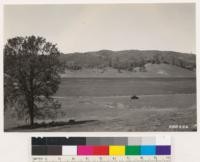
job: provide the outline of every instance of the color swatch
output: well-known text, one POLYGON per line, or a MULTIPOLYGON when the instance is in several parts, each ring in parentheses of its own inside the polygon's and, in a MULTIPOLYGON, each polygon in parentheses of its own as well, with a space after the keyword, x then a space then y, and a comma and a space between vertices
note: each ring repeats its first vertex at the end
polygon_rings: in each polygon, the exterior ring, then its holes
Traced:
POLYGON ((119 145, 113 145, 109 146, 109 155, 116 156, 120 156, 125 155, 125 146, 119 145))
POLYGON ((140 150, 141 150, 140 146, 126 146, 126 153, 124 154, 129 155, 140 155, 140 150))
POLYGON ((129 138, 123 137, 72 137, 68 138, 62 137, 50 137, 38 138, 32 137, 32 155, 51 155, 74 156, 92 156, 96 155, 107 156, 135 156, 140 155, 144 156, 155 155, 171 155, 171 149, 170 138, 162 137, 159 139, 155 137, 133 137, 129 138))
POLYGON ((77 155, 77 146, 62 146, 62 155, 67 155, 72 156, 73 155, 77 155))
POLYGON ((156 146, 150 145, 143 145, 145 146, 141 146, 140 156, 141 155, 156 155, 156 146))

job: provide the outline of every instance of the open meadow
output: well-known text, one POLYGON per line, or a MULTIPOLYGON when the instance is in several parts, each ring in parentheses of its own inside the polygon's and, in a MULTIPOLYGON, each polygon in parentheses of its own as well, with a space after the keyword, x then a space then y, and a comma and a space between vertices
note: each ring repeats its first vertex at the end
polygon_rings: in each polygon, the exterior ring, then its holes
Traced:
MULTIPOLYGON (((53 121, 55 122, 66 123, 62 125, 56 125, 52 127, 40 127, 33 129, 25 129, 18 127, 16 130, 11 128, 22 125, 24 121, 14 120, 7 115, 6 122, 8 130, 15 131, 62 131, 66 132, 71 131, 196 131, 196 82, 195 78, 117 78, 63 78, 59 89, 54 97, 59 100, 62 105, 62 109, 66 114, 63 116, 59 116, 53 121), (140 97, 137 99, 131 99, 132 94, 140 97), (176 128, 178 126, 181 128, 176 128)), ((44 121, 36 120, 39 123, 44 121)), ((52 122, 49 120, 45 122, 52 122)))

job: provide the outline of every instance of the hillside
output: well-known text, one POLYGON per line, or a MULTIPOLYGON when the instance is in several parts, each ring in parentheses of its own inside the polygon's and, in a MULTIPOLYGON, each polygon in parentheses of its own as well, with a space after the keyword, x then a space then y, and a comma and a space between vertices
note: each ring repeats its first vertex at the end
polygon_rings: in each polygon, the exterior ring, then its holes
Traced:
POLYGON ((119 51, 101 50, 101 51, 81 53, 62 54, 61 58, 66 64, 66 73, 61 76, 66 77, 195 77, 196 61, 196 56, 193 54, 182 53, 169 51, 147 51, 133 50, 119 51))
POLYGON ((176 78, 174 77, 183 78, 194 78, 195 76, 195 71, 193 71, 175 66, 171 65, 163 64, 147 64, 145 65, 146 69, 146 72, 140 72, 139 69, 137 69, 138 71, 133 72, 125 70, 121 70, 120 74, 117 69, 110 68, 100 69, 94 68, 92 69, 86 68, 78 70, 66 70, 64 74, 61 74, 62 78, 86 78, 90 77, 95 78, 106 78, 121 77, 128 78, 126 77, 135 78, 142 78, 149 77, 154 78, 167 77, 176 78))

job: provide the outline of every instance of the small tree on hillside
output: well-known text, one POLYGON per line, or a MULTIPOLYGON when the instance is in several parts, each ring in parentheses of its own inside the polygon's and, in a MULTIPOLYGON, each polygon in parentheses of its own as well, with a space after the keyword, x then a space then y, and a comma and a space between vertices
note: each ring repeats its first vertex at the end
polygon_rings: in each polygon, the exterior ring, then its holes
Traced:
POLYGON ((8 40, 4 48, 4 96, 5 108, 10 108, 6 105, 11 105, 15 107, 15 109, 20 117, 24 116, 28 116, 30 121, 30 125, 33 126, 34 124, 34 119, 46 116, 53 118, 57 113, 61 105, 55 100, 51 96, 57 91, 60 81, 60 77, 59 73, 63 71, 64 69, 63 63, 60 61, 59 57, 60 53, 55 44, 48 42, 43 37, 28 36, 30 37, 16 37, 8 40))
POLYGON ((119 57, 116 57, 113 62, 113 67, 118 70, 119 73, 121 73, 121 71, 123 68, 123 64, 120 60, 119 57))

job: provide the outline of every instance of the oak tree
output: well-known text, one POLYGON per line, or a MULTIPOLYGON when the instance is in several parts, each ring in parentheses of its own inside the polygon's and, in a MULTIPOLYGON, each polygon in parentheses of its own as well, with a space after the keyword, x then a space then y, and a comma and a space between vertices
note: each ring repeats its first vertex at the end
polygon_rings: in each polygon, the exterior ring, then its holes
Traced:
POLYGON ((52 96, 58 89, 61 79, 59 73, 64 70, 63 64, 59 58, 60 53, 56 45, 45 40, 45 38, 36 36, 27 36, 25 37, 16 37, 8 40, 4 47, 4 102, 5 108, 10 107, 7 105, 12 105, 15 109, 19 116, 27 116, 29 120, 30 125, 34 126, 34 118, 55 117, 57 113, 61 106, 59 102, 52 97, 52 96))

